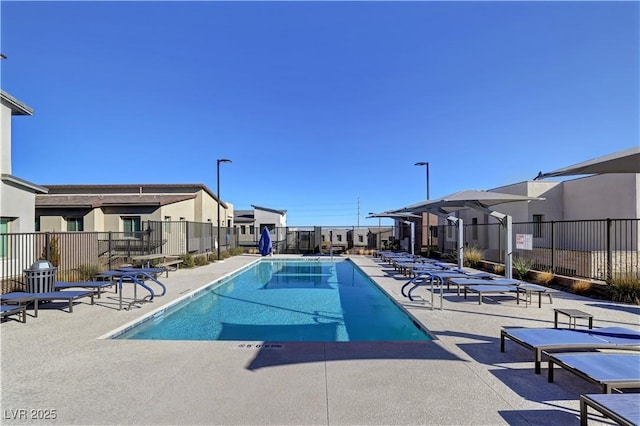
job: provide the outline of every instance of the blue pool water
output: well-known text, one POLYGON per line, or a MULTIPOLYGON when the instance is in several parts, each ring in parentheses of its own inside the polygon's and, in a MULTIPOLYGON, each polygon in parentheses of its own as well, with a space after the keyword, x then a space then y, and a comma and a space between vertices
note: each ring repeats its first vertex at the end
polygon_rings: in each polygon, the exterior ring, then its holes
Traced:
POLYGON ((349 260, 334 261, 262 260, 243 271, 211 285, 193 297, 151 318, 115 337, 119 339, 275 341, 279 342, 296 341, 405 341, 430 340, 428 334, 423 331, 356 266, 349 260))

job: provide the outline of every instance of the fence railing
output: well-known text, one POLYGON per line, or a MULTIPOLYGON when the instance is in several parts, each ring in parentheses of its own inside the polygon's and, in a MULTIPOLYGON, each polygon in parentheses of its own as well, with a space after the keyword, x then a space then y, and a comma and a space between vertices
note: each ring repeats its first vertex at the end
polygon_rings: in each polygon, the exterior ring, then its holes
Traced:
MULTIPOLYGON (((175 256, 214 252, 220 247, 221 253, 239 247, 247 251, 258 247, 259 231, 243 234, 236 228, 228 227, 220 228, 220 241, 218 241, 218 229, 210 223, 148 221, 143 224, 143 232, 49 232, 0 234, 0 278, 3 290, 13 282, 22 280, 23 272, 39 259, 47 259, 58 266, 58 280, 73 281, 90 279, 95 273, 129 263, 136 255, 162 254, 175 256)), ((513 256, 532 260, 535 270, 546 270, 563 275, 608 281, 616 274, 640 275, 640 219, 605 219, 597 220, 513 223, 513 256)), ((397 248, 410 249, 410 227, 403 225, 397 228, 389 226, 371 227, 285 227, 271 229, 274 252, 307 254, 349 251, 355 253, 376 249, 397 248)), ((498 224, 465 224, 464 246, 482 249, 485 260, 504 264, 502 229, 498 224)), ((457 235, 452 225, 440 226, 432 231, 432 242, 439 251, 455 253, 457 235)), ((413 239, 417 242, 414 248, 417 253, 425 248, 427 229, 417 227, 413 239)))
MULTIPOLYGON (((597 220, 534 222, 525 222, 513 223, 513 256, 533 261, 533 270, 549 271, 557 274, 606 281, 610 281, 613 276, 622 275, 640 276, 640 219, 605 219, 597 220)), ((476 247, 483 251, 485 260, 500 263, 504 263, 502 227, 498 224, 464 224, 465 247, 476 247)), ((452 226, 445 226, 440 231, 445 237, 442 241, 443 250, 455 251, 455 233, 452 226)))

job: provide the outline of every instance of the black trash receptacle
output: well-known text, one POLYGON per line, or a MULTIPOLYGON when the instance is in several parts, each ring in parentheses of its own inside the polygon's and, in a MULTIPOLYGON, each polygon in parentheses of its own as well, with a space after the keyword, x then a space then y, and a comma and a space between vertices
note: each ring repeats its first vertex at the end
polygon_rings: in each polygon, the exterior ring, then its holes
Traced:
POLYGON ((57 269, 49 262, 45 260, 40 260, 31 265, 31 269, 25 269, 24 272, 25 276, 26 292, 39 293, 55 291, 55 277, 57 269))

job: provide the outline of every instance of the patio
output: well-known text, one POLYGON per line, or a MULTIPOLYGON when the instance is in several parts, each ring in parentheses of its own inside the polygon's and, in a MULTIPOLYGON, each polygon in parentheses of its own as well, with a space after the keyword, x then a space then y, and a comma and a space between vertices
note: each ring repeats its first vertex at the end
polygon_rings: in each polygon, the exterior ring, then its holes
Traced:
MULTIPOLYGON (((480 306, 474 298, 465 300, 454 291, 445 293, 443 310, 432 310, 420 301, 410 302, 399 294, 405 279, 371 257, 349 256, 368 274, 437 338, 429 343, 285 343, 278 347, 255 348, 255 342, 106 340, 97 338, 180 296, 229 273, 260 256, 244 255, 193 269, 181 269, 162 279, 167 286, 167 295, 129 311, 118 311, 118 296, 108 290, 93 306, 86 303, 77 304, 71 314, 59 309, 41 309, 38 318, 29 317, 26 324, 11 320, 1 324, 1 396, 3 424, 247 424, 274 425, 413 424, 490 425, 579 424, 579 395, 600 392, 599 388, 561 370, 556 371, 557 383, 547 383, 546 362, 541 375, 534 374, 532 353, 517 345, 507 345, 506 353, 500 353, 500 331, 503 326, 553 327, 555 308, 576 309, 593 314, 593 327, 620 326, 639 329, 640 307, 586 298, 564 292, 553 292, 553 305, 544 299, 542 307, 518 305, 512 297, 489 296, 480 306)), ((612 424, 592 414, 589 424, 612 424)), ((415 293, 428 299, 425 288, 415 293)))

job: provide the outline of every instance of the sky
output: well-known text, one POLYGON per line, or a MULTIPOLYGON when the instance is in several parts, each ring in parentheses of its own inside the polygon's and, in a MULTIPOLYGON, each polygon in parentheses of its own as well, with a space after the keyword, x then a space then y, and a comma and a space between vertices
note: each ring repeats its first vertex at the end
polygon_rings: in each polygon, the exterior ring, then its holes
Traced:
POLYGON ((35 110, 34 115, 12 118, 12 174, 36 184, 147 184, 202 183, 217 193, 217 158, 233 160, 220 165, 220 197, 238 209, 250 209, 252 205, 287 211, 287 225, 378 226, 378 219, 366 218, 369 213, 395 209, 426 200, 428 183, 431 200, 465 189, 484 190, 533 179, 536 175, 640 144, 640 4, 636 2, 585 2, 327 1, 220 1, 26 2, 3 0, 0 4, 0 48, 7 59, 0 61, 1 88, 35 110), (415 162, 429 162, 428 170, 415 162))

